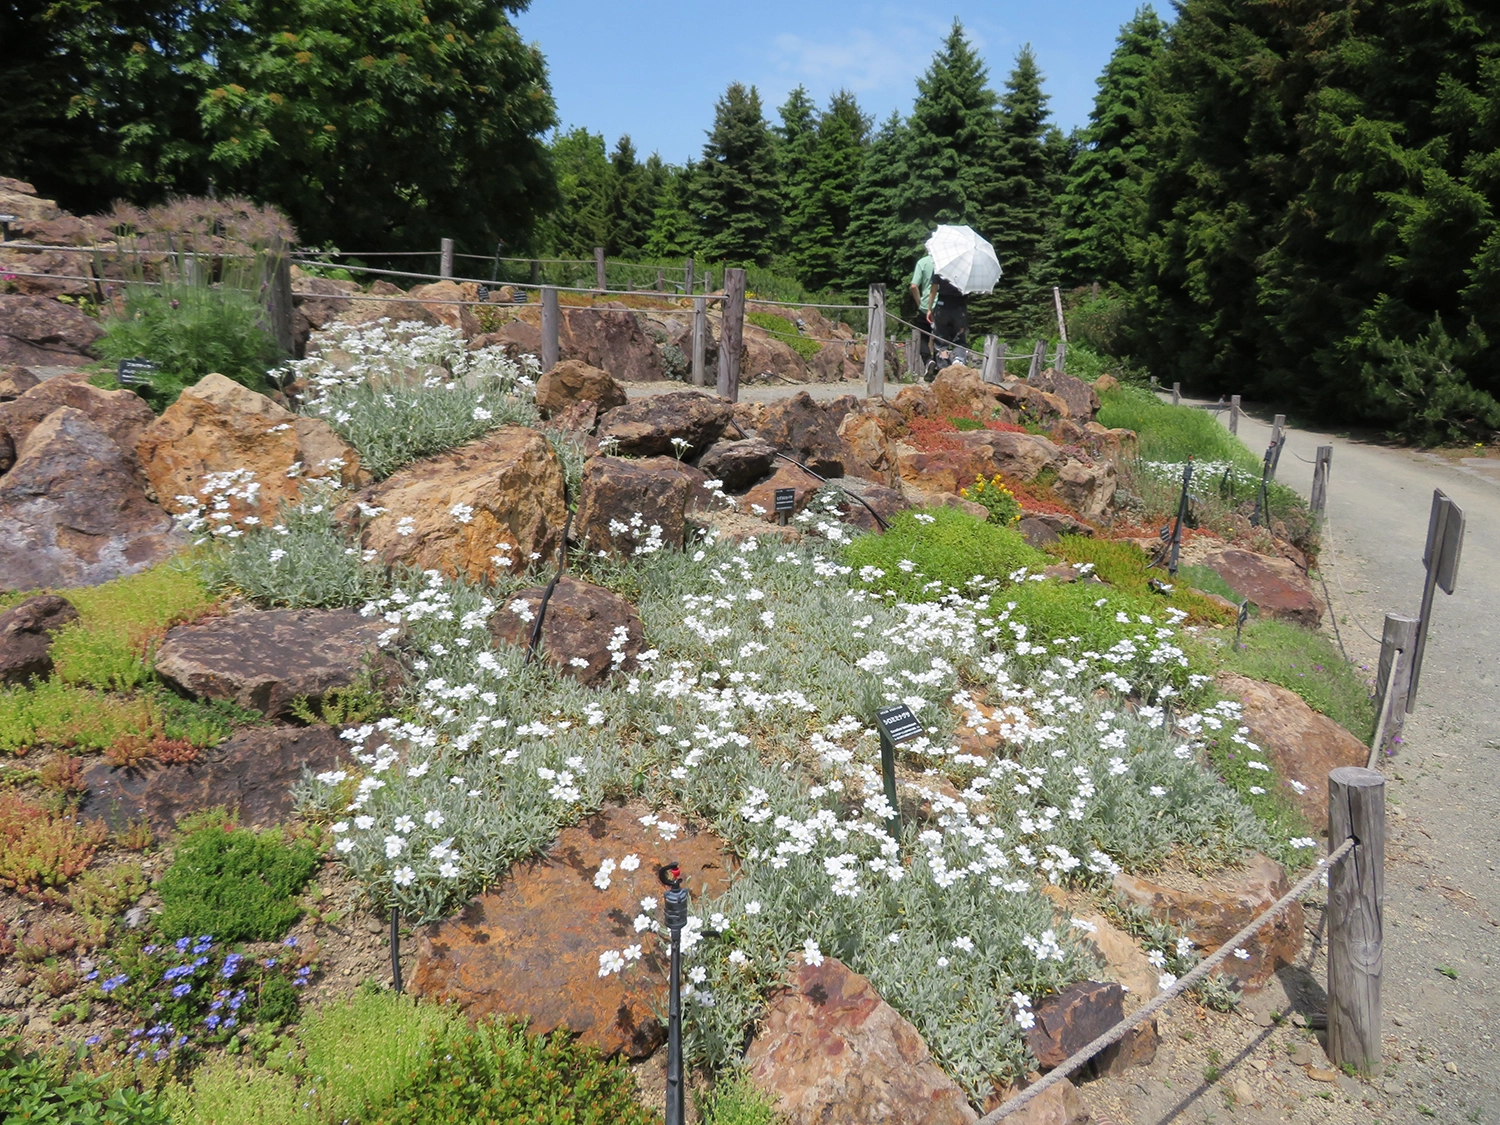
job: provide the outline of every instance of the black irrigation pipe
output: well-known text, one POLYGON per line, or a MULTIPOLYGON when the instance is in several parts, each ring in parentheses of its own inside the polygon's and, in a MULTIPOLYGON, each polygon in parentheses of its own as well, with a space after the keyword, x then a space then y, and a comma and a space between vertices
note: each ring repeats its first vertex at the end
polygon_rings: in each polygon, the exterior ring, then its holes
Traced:
MULTIPOLYGON (((793 464, 825 484, 832 484, 849 497, 859 502, 871 515, 879 525, 882 531, 889 530, 889 525, 870 504, 857 494, 812 470, 805 465, 786 454, 776 451, 774 456, 793 464)), ((748 437, 744 430, 732 417, 729 424, 733 426, 743 439, 748 437)))
POLYGON ((390 931, 391 965, 393 977, 393 990, 398 994, 403 991, 403 986, 400 962, 399 908, 393 904, 390 910, 390 931))
POLYGON ((536 620, 530 635, 524 664, 528 666, 532 663, 541 640, 543 625, 548 604, 559 580, 563 575, 567 562, 567 547, 573 512, 569 510, 559 548, 559 558, 556 572, 544 591, 536 615, 536 620))

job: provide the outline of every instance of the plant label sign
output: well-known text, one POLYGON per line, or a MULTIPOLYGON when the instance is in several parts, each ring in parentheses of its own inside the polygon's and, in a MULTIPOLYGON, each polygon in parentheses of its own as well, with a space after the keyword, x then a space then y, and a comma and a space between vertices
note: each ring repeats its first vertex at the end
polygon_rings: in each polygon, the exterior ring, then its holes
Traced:
POLYGON ((883 737, 891 742, 893 746, 912 740, 923 733, 923 727, 907 705, 900 704, 877 710, 876 717, 883 737))
POLYGON ((778 513, 790 513, 795 511, 796 495, 796 488, 777 488, 774 493, 774 511, 778 513))
POLYGON ((477 300, 480 302, 489 302, 490 291, 488 285, 480 284, 477 288, 477 300))
POLYGON ((143 358, 122 359, 117 366, 116 381, 123 386, 151 385, 151 374, 159 370, 158 366, 153 362, 143 358))

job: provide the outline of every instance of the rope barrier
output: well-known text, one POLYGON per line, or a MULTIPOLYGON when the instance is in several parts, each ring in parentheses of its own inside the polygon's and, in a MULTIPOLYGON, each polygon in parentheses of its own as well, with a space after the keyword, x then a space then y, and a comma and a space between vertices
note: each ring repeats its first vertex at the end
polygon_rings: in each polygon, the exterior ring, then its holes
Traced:
POLYGON ((1252 938, 1264 925, 1309 891, 1319 878, 1347 855, 1357 845, 1357 840, 1351 836, 1331 854, 1318 860, 1314 868, 1274 904, 1222 945, 1215 953, 1200 963, 1150 1002, 1076 1052, 1038 1082, 1013 1096, 979 1121, 977 1125, 995 1125, 1086 1064, 1101 1051, 1118 1042, 1131 1030, 1153 1016, 1185 990, 1203 979, 1237 949, 1252 938))
MULTIPOLYGON (((1378 644, 1383 643, 1381 638, 1376 636, 1365 627, 1353 610, 1353 599, 1344 586, 1340 574, 1335 569, 1335 580, 1346 600, 1346 607, 1350 618, 1367 637, 1378 644)), ((1336 553, 1336 549, 1331 532, 1331 522, 1325 510, 1320 529, 1321 533, 1327 538, 1329 551, 1336 553)), ((1332 599, 1326 583, 1325 568, 1319 567, 1319 573, 1330 607, 1330 619, 1334 621, 1336 630, 1337 617, 1332 611, 1332 599)))

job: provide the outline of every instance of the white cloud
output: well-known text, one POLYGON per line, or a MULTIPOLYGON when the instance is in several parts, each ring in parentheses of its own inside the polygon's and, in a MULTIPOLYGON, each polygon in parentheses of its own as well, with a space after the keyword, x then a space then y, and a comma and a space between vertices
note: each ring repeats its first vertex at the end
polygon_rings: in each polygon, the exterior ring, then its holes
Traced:
POLYGON ((773 42, 771 60, 782 73, 825 89, 847 87, 857 93, 869 93, 910 84, 913 73, 923 70, 932 52, 932 46, 922 44, 931 37, 913 28, 902 28, 880 36, 860 28, 835 41, 816 40, 789 33, 778 34, 773 42))

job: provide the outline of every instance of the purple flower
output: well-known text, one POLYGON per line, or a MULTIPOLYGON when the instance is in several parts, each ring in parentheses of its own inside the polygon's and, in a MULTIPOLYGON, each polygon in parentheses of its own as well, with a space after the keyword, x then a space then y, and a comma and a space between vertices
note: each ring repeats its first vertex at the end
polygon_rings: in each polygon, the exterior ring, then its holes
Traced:
POLYGON ((143 952, 147 955, 153 955, 158 951, 159 947, 154 944, 148 944, 143 948, 143 952))
POLYGON ((220 970, 220 977, 227 979, 233 976, 238 970, 243 959, 241 955, 237 953, 231 953, 226 957, 220 970))
POLYGON ((204 1018, 204 1024, 212 1031, 217 1030, 222 1018, 214 1014, 204 1018))
POLYGON ((197 940, 193 947, 193 953, 197 954, 205 952, 212 948, 213 942, 211 935, 201 935, 197 940))
POLYGON ((95 1045, 101 1040, 101 1036, 96 1034, 88 1037, 84 1040, 86 1045, 95 1045))
POLYGON ((101 985, 101 990, 107 993, 111 992, 116 988, 128 982, 130 978, 125 974, 119 974, 104 981, 101 985))
POLYGON ((185 982, 177 985, 171 990, 174 998, 180 998, 188 994, 191 990, 191 984, 185 982))
POLYGON ((284 940, 283 944, 288 947, 294 947, 298 945, 298 940, 296 936, 289 936, 284 940))
POLYGON ((85 982, 95 980, 99 975, 98 971, 94 970, 87 974, 83 979, 85 982))
POLYGON ((155 1051, 153 1055, 153 1061, 161 1061, 167 1057, 169 1053, 167 1049, 162 1048, 155 1051))
POLYGON ((179 939, 175 943, 175 947, 179 953, 186 953, 191 943, 191 939, 184 937, 179 939))
POLYGON ((276 959, 267 959, 261 963, 265 969, 271 969, 275 967, 277 963, 276 959))

